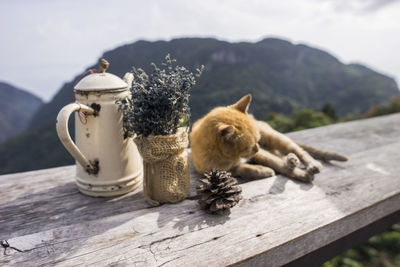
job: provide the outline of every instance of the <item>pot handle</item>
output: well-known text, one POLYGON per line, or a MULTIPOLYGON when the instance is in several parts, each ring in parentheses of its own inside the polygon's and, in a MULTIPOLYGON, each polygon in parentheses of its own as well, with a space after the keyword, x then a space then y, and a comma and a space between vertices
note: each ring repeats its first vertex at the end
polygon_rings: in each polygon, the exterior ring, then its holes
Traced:
POLYGON ((71 103, 62 108, 58 114, 56 124, 56 128, 58 136, 60 140, 64 146, 68 151, 80 164, 89 174, 97 174, 99 170, 98 165, 89 161, 82 153, 76 145, 72 140, 69 133, 68 128, 68 121, 71 114, 76 111, 80 111, 87 115, 91 115, 95 113, 95 110, 85 105, 77 103, 71 103))

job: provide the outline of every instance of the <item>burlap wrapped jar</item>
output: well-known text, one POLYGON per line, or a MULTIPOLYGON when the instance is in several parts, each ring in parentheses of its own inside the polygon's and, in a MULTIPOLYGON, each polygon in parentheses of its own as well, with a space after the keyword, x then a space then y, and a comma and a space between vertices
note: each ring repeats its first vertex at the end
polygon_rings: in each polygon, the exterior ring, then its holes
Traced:
POLYGON ((190 187, 189 158, 187 149, 188 145, 188 133, 187 128, 179 128, 176 134, 165 136, 160 136, 137 137, 134 140, 143 159, 144 170, 143 185, 143 190, 147 201, 152 205, 158 205, 164 203, 175 203, 181 201, 187 197, 189 193, 190 187))

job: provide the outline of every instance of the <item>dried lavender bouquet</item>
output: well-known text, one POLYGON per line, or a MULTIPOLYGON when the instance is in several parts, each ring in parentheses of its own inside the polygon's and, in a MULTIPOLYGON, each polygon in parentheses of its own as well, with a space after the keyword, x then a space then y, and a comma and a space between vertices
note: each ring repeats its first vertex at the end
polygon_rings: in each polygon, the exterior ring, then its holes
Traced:
POLYGON ((146 137, 150 135, 166 135, 175 134, 178 128, 190 119, 189 96, 189 91, 196 83, 196 78, 199 78, 203 71, 204 66, 197 70, 195 75, 183 66, 174 66, 175 59, 171 59, 169 53, 165 58, 165 62, 161 64, 167 68, 159 69, 156 64, 151 63, 153 70, 149 76, 143 69, 133 67, 132 72, 134 77, 131 89, 132 98, 125 98, 118 101, 123 114, 123 125, 125 137, 140 136, 146 137))
POLYGON ((188 142, 188 128, 180 127, 190 119, 189 98, 189 92, 196 82, 196 77, 200 76, 203 70, 203 65, 195 75, 184 67, 172 65, 175 61, 168 54, 165 58, 164 69, 160 69, 152 62, 153 71, 149 76, 141 69, 133 68, 132 72, 134 76, 131 91, 132 97, 119 100, 120 108, 123 113, 123 126, 126 138, 134 136, 134 140, 143 159, 144 168, 143 189, 147 202, 152 205, 158 205, 162 203, 176 203, 186 198, 189 193, 190 186, 189 167, 189 159, 187 150, 188 142))

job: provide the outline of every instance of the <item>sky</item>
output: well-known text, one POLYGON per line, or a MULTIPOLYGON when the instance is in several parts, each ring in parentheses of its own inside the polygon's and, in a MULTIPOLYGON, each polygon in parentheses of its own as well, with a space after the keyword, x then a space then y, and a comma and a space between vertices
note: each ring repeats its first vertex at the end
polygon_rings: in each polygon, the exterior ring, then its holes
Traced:
POLYGON ((276 37, 285 39, 297 44, 301 43, 325 50, 337 57, 344 63, 357 62, 390 76, 400 82, 400 38, 400 1, 394 0, 219 0, 158 0, 113 0, 35 0, 0 0, 0 80, 30 91, 46 101, 50 100, 63 84, 82 72, 89 66, 95 64, 104 51, 110 50, 118 46, 140 40, 168 40, 181 37, 212 37, 233 42, 242 41, 256 42, 266 37, 276 37))

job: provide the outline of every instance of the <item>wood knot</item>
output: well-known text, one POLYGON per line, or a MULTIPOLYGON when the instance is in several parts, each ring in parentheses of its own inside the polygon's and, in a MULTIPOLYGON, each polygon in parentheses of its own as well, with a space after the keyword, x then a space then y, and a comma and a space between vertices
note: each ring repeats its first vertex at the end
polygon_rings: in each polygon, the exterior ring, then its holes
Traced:
POLYGON ((1 240, 0 243, 1 246, 6 249, 6 248, 10 247, 10 246, 7 240, 1 240))
POLYGON ((3 255, 5 256, 9 255, 7 254, 7 250, 8 248, 19 252, 24 252, 24 251, 19 249, 12 246, 11 247, 7 240, 2 240, 1 239, 0 244, 4 249, 3 255))

